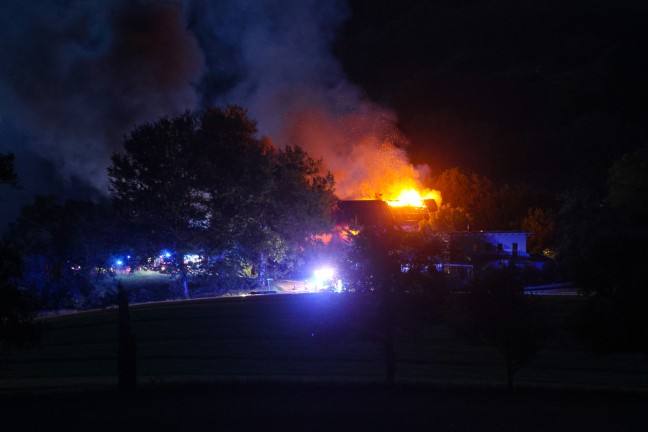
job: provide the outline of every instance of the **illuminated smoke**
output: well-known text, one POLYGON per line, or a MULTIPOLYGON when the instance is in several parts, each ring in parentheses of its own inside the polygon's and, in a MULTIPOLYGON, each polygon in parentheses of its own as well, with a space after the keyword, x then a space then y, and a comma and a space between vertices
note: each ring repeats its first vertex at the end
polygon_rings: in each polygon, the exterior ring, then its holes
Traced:
POLYGON ((312 154, 323 158, 326 168, 331 170, 336 178, 337 195, 344 199, 372 198, 381 193, 385 198, 398 196, 403 187, 420 189, 429 172, 427 166, 415 167, 409 161, 406 152, 402 147, 405 143, 405 139, 394 126, 394 118, 390 113, 367 102, 363 107, 367 112, 337 115, 317 110, 305 110, 288 121, 286 130, 282 131, 287 142, 300 143, 312 154))
POLYGON ((201 0, 167 1, 144 0, 84 1, 43 0, 36 2, 11 2, 0 15, 2 60, 0 64, 0 139, 9 146, 0 151, 29 152, 49 162, 62 178, 83 179, 98 189, 106 191, 106 171, 112 151, 119 150, 124 135, 136 124, 212 104, 238 104, 248 108, 251 117, 258 120, 259 130, 279 145, 299 144, 316 158, 322 158, 337 180, 337 194, 342 198, 371 198, 377 193, 389 195, 396 179, 410 187, 419 187, 429 173, 427 167, 412 167, 404 149, 406 142, 397 129, 394 113, 366 99, 359 88, 350 83, 331 49, 337 33, 351 12, 343 0, 201 0))
MULTIPOLYGON (((298 144, 305 148, 313 157, 322 159, 335 176, 337 193, 340 198, 373 198, 376 194, 397 195, 393 185, 420 188, 430 171, 427 166, 416 167, 411 164, 403 147, 408 143, 397 128, 394 113, 367 100, 358 88, 350 83, 331 49, 336 33, 350 12, 345 2, 312 0, 277 1, 222 2, 207 15, 210 25, 202 25, 219 43, 217 52, 230 60, 224 73, 242 77, 226 92, 215 97, 216 102, 240 104, 248 108, 252 117, 258 120, 260 132, 271 137, 277 145, 298 144)), ((208 63, 217 63, 206 50, 208 63)), ((205 7, 208 2, 198 2, 205 7)))

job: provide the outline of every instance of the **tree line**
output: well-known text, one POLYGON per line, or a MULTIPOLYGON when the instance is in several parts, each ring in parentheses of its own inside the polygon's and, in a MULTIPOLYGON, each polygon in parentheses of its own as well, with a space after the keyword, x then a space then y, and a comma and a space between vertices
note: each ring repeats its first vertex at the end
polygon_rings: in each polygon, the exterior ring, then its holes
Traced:
POLYGON ((101 306, 113 293, 96 289, 96 281, 111 275, 117 257, 130 257, 129 264, 133 267, 147 264, 164 249, 171 251, 172 256, 167 270, 179 276, 179 293, 168 295, 190 296, 184 254, 193 253, 202 256, 199 271, 201 276, 223 284, 255 281, 286 274, 299 265, 303 252, 317 246, 318 240, 312 234, 329 231, 332 227, 331 211, 335 202, 333 176, 320 170, 321 162, 314 160, 300 147, 291 145, 279 150, 266 139, 256 139, 256 124, 242 107, 223 108, 207 108, 197 113, 186 112, 174 118, 161 118, 154 122, 140 125, 124 138, 123 152, 114 154, 108 172, 111 189, 110 197, 100 202, 69 200, 62 203, 55 197, 36 197, 34 203, 23 208, 19 217, 10 227, 5 242, 21 253, 24 263, 23 284, 38 296, 44 308, 80 308, 101 306))
MULTIPOLYGON (((334 222, 330 214, 335 207, 334 180, 331 173, 321 173, 321 161, 313 160, 301 147, 276 148, 266 138, 258 139, 256 125, 243 108, 233 106, 224 108, 212 107, 195 113, 187 112, 172 118, 163 117, 153 122, 136 126, 123 140, 123 151, 114 154, 109 168, 110 196, 102 201, 69 200, 61 203, 56 197, 37 196, 33 203, 24 207, 4 239, 23 257, 22 284, 34 293, 44 309, 99 307, 111 303, 115 290, 99 282, 114 274, 113 269, 118 258, 128 256, 131 268, 150 265, 150 259, 166 249, 173 254, 165 269, 178 277, 178 283, 164 293, 163 297, 190 297, 189 270, 220 292, 235 289, 250 289, 264 280, 298 273, 306 258, 323 254, 321 241, 312 235, 330 231, 334 222), (197 253, 203 257, 199 267, 187 268, 183 258, 187 253, 197 253)), ((497 188, 487 178, 455 168, 442 173, 432 185, 443 192, 444 203, 428 225, 434 230, 497 229, 531 229, 534 248, 539 251, 551 246, 554 212, 550 199, 526 185, 505 185, 497 188)), ((17 178, 13 170, 4 177, 7 184, 16 184, 17 178)), ((3 167, 12 167, 12 154, 2 158, 3 167)), ((329 251, 328 256, 340 256, 339 251, 329 251)), ((142 292, 142 300, 154 300, 142 292)))
MULTIPOLYGON (((514 266, 491 267, 477 273, 462 295, 450 296, 446 287, 447 281, 435 267, 441 260, 443 246, 433 232, 423 229, 416 234, 390 230, 365 230, 360 232, 347 257, 346 277, 358 292, 368 294, 355 299, 354 312, 347 311, 345 315, 355 317, 357 327, 381 346, 385 361, 387 382, 393 382, 397 364, 396 337, 404 331, 419 331, 429 320, 447 319, 450 302, 460 309, 459 333, 474 341, 495 347, 503 355, 508 385, 512 389, 514 373, 532 362, 551 332, 536 298, 524 294, 523 272, 514 266)), ((588 299, 575 316, 569 317, 575 324, 569 326, 576 337, 587 340, 598 352, 635 352, 648 356, 648 278, 645 270, 648 259, 648 207, 644 198, 648 191, 648 149, 644 148, 623 156, 610 167, 606 191, 574 189, 559 197, 560 206, 551 218, 541 207, 531 207, 524 223, 534 219, 539 223, 546 219, 555 239, 555 256, 561 270, 588 299)), ((498 193, 486 179, 467 175, 459 170, 448 170, 441 177, 441 182, 455 186, 440 190, 447 192, 448 202, 437 215, 442 217, 444 212, 460 212, 468 221, 472 215, 491 212, 489 197, 507 194, 516 189, 505 185, 498 193), (470 199, 470 192, 485 199, 470 199)))
MULTIPOLYGON (((329 231, 333 224, 331 213, 335 205, 334 179, 300 147, 275 148, 267 139, 256 139, 256 124, 241 107, 207 109, 140 125, 124 138, 124 151, 114 154, 109 171, 111 197, 102 202, 68 200, 62 203, 52 197, 37 197, 33 204, 25 207, 3 241, 1 288, 7 303, 21 306, 2 313, 2 330, 14 335, 20 323, 31 323, 35 299, 41 309, 96 307, 114 302, 115 290, 99 291, 95 282, 110 275, 114 257, 129 255, 134 263, 144 264, 164 247, 173 251, 172 270, 178 275, 177 291, 169 296, 189 297, 189 270, 183 259, 186 252, 198 252, 204 257, 199 274, 217 284, 260 283, 267 277, 278 277, 298 270, 308 254, 322 254, 322 244, 313 234, 329 231)), ((644 265, 648 259, 645 194, 648 183, 648 153, 645 149, 623 156, 610 168, 607 191, 576 190, 551 198, 524 185, 496 186, 486 178, 454 168, 441 173, 434 185, 445 197, 439 211, 415 234, 394 229, 364 230, 352 236, 350 247, 333 252, 354 299, 365 308, 367 334, 380 343, 386 359, 388 380, 392 380, 396 372, 395 335, 398 328, 416 329, 420 322, 415 317, 433 318, 447 299, 446 281, 436 265, 442 262, 442 240, 433 233, 441 230, 486 229, 530 229, 532 248, 555 256, 563 271, 592 300, 582 316, 580 330, 598 349, 648 352, 648 324, 642 311, 648 306, 644 265)), ((493 269, 472 282, 465 312, 474 319, 481 338, 499 347, 506 358, 510 381, 516 369, 531 361, 545 335, 514 269, 493 269)), ((0 184, 16 187, 18 180, 11 155, 1 155, 0 184)))

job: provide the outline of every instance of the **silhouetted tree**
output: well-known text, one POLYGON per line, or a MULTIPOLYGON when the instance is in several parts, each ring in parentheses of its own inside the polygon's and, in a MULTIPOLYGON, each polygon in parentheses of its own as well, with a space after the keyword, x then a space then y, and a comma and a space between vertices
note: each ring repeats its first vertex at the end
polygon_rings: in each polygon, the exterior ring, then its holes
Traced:
MULTIPOLYGON (((576 281, 583 287, 591 285, 585 281, 589 278, 593 271, 599 271, 598 266, 593 266, 590 260, 590 252, 598 231, 607 215, 607 211, 603 206, 601 197, 593 191, 585 189, 579 189, 564 193, 561 197, 561 206, 556 215, 556 245, 558 253, 558 260, 567 277, 576 281)), ((597 280, 598 276, 594 275, 593 281, 597 280)))
MULTIPOLYGON (((5 241, 0 242, 0 360, 8 354, 8 350, 12 347, 36 343, 40 338, 40 328, 33 323, 35 305, 31 298, 27 296, 25 290, 18 288, 22 273, 22 263, 17 250, 5 241)), ((12 154, 0 154, 0 184, 8 184, 16 188, 18 180, 14 170, 12 154)))
POLYGON ((585 293, 613 298, 632 297, 646 290, 637 289, 636 283, 644 273, 642 263, 646 261, 648 252, 648 226, 646 219, 648 208, 642 194, 648 183, 648 151, 640 150, 623 157, 610 168, 609 185, 607 196, 602 197, 590 191, 576 191, 566 195, 557 217, 558 244, 561 261, 571 271, 585 293))
MULTIPOLYGON (((490 228, 488 221, 493 211, 494 201, 493 199, 494 189, 493 183, 488 179, 480 176, 474 173, 468 173, 463 171, 458 168, 452 168, 444 171, 436 180, 433 187, 441 192, 444 204, 452 206, 454 208, 459 208, 467 213, 470 229, 486 229, 490 228)), ((465 230, 469 227, 460 227, 461 230, 465 230)))
POLYGON ((505 184, 496 188, 493 197, 492 213, 488 216, 486 221, 488 229, 507 230, 519 230, 523 229, 524 221, 534 209, 539 208, 546 212, 550 212, 555 205, 554 200, 545 194, 523 183, 514 183, 510 184, 505 184))
POLYGON ((514 267, 505 267, 500 269, 492 269, 473 281, 470 287, 470 294, 468 298, 468 309, 470 321, 469 334, 490 345, 494 346, 504 357, 506 365, 507 381, 508 387, 512 390, 514 376, 517 371, 531 363, 542 346, 546 335, 546 325, 529 297, 524 295, 523 283, 519 273, 514 267))
POLYGON ((628 224, 632 224, 632 229, 637 229, 646 225, 645 221, 648 216, 648 203, 643 197, 648 196, 648 146, 634 152, 626 154, 616 161, 609 170, 608 183, 608 192, 606 201, 628 224))
POLYGON ((353 237, 342 270, 342 277, 345 282, 350 304, 347 321, 343 327, 356 327, 365 336, 379 345, 383 354, 386 366, 385 382, 390 385, 395 381, 397 365, 397 334, 405 332, 411 334, 418 332, 427 320, 433 319, 436 311, 433 306, 439 303, 443 292, 443 278, 434 265, 441 260, 442 247, 437 238, 429 238, 424 231, 409 233, 394 228, 380 229, 365 228, 353 237))
POLYGON ((547 249, 554 246, 555 218, 555 212, 551 209, 545 209, 534 207, 528 209, 527 215, 522 222, 522 229, 530 233, 530 236, 527 241, 527 250, 536 253, 541 253, 547 249))
POLYGON ((226 270, 237 274, 254 265, 260 280, 268 266, 280 271, 286 264, 292 251, 297 251, 311 234, 325 231, 331 224, 329 215, 333 200, 333 176, 319 174, 320 162, 314 161, 299 147, 288 147, 284 150, 277 150, 266 140, 258 140, 256 125, 243 108, 231 106, 224 109, 208 108, 194 115, 189 112, 171 119, 165 118, 136 127, 125 139, 123 153, 114 154, 109 173, 114 200, 118 209, 141 228, 143 238, 150 242, 152 255, 164 247, 174 250, 185 296, 189 295, 187 287, 187 270, 183 262, 184 252, 197 251, 212 260, 213 273, 223 277, 226 270))
POLYGON ((287 146, 275 153, 273 160, 269 202, 265 205, 261 220, 263 233, 274 233, 281 241, 281 254, 277 256, 277 247, 266 248, 265 254, 274 257, 269 261, 275 273, 281 274, 282 269, 287 271, 295 261, 297 252, 316 241, 312 239, 312 235, 328 231, 333 228, 331 212, 336 200, 333 194, 334 180, 330 173, 323 175, 321 171, 321 161, 314 161, 302 148, 295 146, 287 146))
POLYGON ((3 184, 9 185, 14 187, 18 187, 18 178, 14 166, 14 155, 11 153, 5 153, 7 154, 0 153, 0 185, 3 184))
POLYGON ((497 187, 487 178, 474 173, 465 172, 456 167, 445 171, 435 180, 434 187, 442 192, 443 204, 439 211, 433 217, 440 229, 465 230, 469 229, 478 230, 520 230, 524 219, 531 208, 550 208, 553 204, 552 200, 537 190, 523 183, 507 184, 497 187))
POLYGON ((44 308, 101 306, 103 293, 95 292, 96 282, 108 275, 116 256, 125 255, 125 245, 129 237, 126 224, 122 222, 112 209, 110 202, 95 203, 88 201, 69 200, 61 203, 54 197, 37 196, 33 203, 24 207, 16 221, 12 223, 6 237, 10 244, 19 251, 23 258, 22 283, 33 293, 44 308))
POLYGON ((0 359, 8 354, 10 348, 37 343, 40 338, 40 327, 33 322, 35 307, 34 303, 18 285, 21 274, 21 267, 20 258, 15 250, 4 244, 0 246, 0 359))
POLYGON ((152 124, 148 123, 138 126, 124 140, 124 153, 113 154, 112 165, 108 171, 116 207, 135 223, 147 230, 142 234, 151 239, 157 250, 150 252, 153 257, 163 248, 170 247, 177 254, 176 259, 181 268, 184 297, 188 297, 188 291, 183 256, 185 251, 192 248, 196 239, 203 230, 201 225, 209 219, 208 210, 204 202, 206 198, 195 185, 199 160, 202 156, 195 137, 198 121, 188 112, 172 119, 162 118, 152 124))
POLYGON ((430 217, 430 221, 432 228, 442 231, 462 231, 466 230, 470 227, 471 219, 470 215, 468 215, 464 209, 459 207, 454 207, 449 204, 442 204, 438 209, 438 211, 432 213, 430 217))
POLYGON ((648 150, 644 148, 621 157, 610 169, 607 195, 603 200, 592 194, 581 200, 566 199, 560 213, 560 254, 584 292, 592 297, 583 317, 584 332, 598 351, 631 351, 645 353, 648 357, 648 322, 645 311, 648 307, 648 278, 645 271, 648 260, 648 206, 643 198, 648 187, 648 150))

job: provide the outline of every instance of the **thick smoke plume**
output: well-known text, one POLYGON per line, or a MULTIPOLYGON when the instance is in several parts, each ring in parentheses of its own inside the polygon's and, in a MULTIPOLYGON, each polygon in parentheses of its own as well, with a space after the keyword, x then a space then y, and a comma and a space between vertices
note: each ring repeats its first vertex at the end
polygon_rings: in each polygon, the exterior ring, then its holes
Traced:
MULTIPOLYGON (((268 135, 279 145, 299 144, 316 158, 321 158, 336 177, 337 193, 340 198, 373 198, 378 192, 390 197, 398 193, 392 189, 395 185, 420 188, 428 173, 428 168, 411 166, 403 147, 407 143, 396 127, 396 118, 392 112, 363 98, 360 89, 349 83, 338 61, 331 53, 331 47, 336 33, 350 13, 345 2, 309 0, 279 1, 234 2, 237 6, 223 6, 208 16, 209 24, 203 26, 228 49, 241 78, 231 89, 215 98, 218 102, 240 104, 249 108, 251 115, 258 120, 261 132, 268 135)), ((201 2, 202 10, 209 2, 201 2)))
POLYGON ((168 1, 142 0, 86 1, 42 0, 34 2, 11 1, 0 16, 2 60, 0 67, 0 151, 16 152, 18 172, 29 192, 43 193, 34 178, 57 172, 58 180, 42 179, 41 184, 88 184, 90 189, 107 190, 106 170, 112 153, 120 148, 123 136, 136 124, 212 104, 238 104, 248 108, 251 117, 257 119, 260 132, 271 138, 276 145, 299 144, 316 158, 321 158, 336 177, 338 195, 342 198, 373 197, 375 193, 392 194, 389 188, 397 180, 414 186, 425 180, 427 169, 411 165, 403 148, 407 142, 395 126, 395 114, 365 99, 360 90, 349 82, 331 49, 335 36, 351 12, 343 0, 237 0, 224 1, 202 0, 168 1), (48 165, 48 170, 38 170, 25 161, 48 165))
POLYGON ((107 181, 106 170, 111 152, 119 148, 121 137, 137 123, 152 120, 161 115, 174 115, 194 106, 201 100, 191 84, 200 79, 204 71, 204 59, 195 37, 185 26, 182 5, 161 2, 105 1, 70 2, 69 1, 14 2, 4 9, 0 23, 4 31, 0 44, 4 55, 0 67, 0 111, 2 118, 2 138, 9 150, 19 153, 27 152, 26 157, 41 157, 47 159, 60 171, 63 178, 81 177, 100 190, 106 190, 107 181))

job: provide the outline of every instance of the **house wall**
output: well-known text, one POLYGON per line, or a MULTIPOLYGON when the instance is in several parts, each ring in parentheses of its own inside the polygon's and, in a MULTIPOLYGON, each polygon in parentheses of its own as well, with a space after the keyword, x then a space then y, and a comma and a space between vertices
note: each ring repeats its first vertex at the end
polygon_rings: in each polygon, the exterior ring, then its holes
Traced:
POLYGON ((464 254, 468 256, 489 255, 498 254, 511 256, 528 257, 527 246, 527 239, 530 233, 524 232, 459 232, 453 234, 453 242, 463 250, 464 254))

